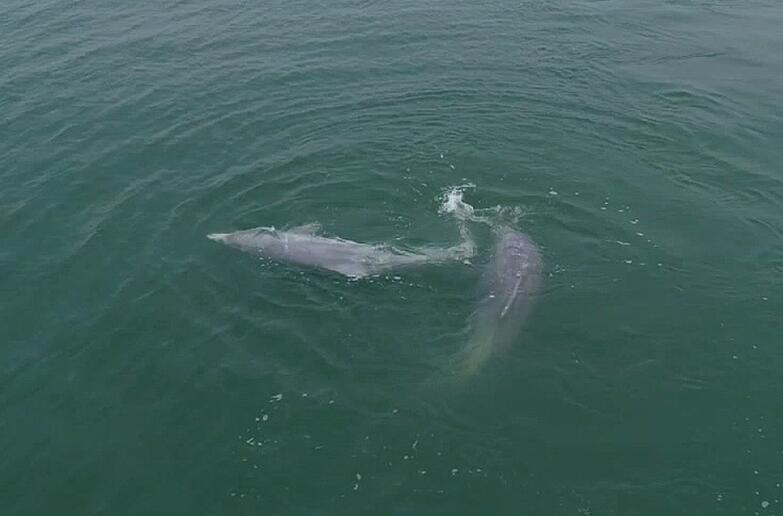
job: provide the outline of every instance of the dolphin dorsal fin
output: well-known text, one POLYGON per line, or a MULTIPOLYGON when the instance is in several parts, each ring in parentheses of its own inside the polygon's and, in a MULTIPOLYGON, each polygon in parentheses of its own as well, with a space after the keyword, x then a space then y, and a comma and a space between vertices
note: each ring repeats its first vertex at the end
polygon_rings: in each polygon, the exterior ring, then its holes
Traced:
POLYGON ((320 223, 310 223, 290 228, 287 232, 306 235, 314 235, 320 231, 321 227, 320 223))

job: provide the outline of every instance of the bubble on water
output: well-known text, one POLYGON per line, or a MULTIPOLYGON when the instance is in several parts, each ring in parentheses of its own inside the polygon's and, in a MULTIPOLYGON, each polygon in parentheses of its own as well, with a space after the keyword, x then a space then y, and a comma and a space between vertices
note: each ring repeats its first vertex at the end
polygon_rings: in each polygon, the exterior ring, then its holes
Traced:
POLYGON ((282 392, 278 394, 274 395, 270 398, 270 402, 278 402, 282 400, 283 396, 282 392))
POLYGON ((458 469, 456 468, 452 468, 451 471, 451 476, 456 476, 457 472, 458 474, 458 469))
POLYGON ((262 417, 262 421, 266 422, 269 418, 270 417, 266 414, 263 414, 262 417))
POLYGON ((617 240, 616 243, 622 246, 628 246, 632 245, 630 243, 617 240))
POLYGON ((761 502, 761 507, 765 509, 771 504, 767 501, 765 500, 761 502))
POLYGON ((550 194, 548 195, 557 196, 558 194, 558 192, 552 189, 550 189, 548 193, 550 194))

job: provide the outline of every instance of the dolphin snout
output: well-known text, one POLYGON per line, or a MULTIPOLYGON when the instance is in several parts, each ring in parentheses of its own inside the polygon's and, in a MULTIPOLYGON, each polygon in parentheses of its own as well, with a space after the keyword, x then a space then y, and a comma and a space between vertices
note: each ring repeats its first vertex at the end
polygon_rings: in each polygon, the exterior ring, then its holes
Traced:
POLYGON ((225 242, 226 238, 229 235, 225 233, 212 233, 207 235, 208 239, 220 242, 225 242))

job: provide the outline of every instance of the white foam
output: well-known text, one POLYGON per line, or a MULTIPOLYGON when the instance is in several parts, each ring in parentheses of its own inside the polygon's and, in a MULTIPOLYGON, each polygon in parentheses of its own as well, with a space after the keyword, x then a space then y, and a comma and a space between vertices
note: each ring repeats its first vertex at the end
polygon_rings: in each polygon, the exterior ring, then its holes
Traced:
POLYGON ((474 212, 474 208, 463 200, 463 196, 465 189, 471 188, 475 188, 475 185, 469 183, 462 185, 452 187, 445 191, 441 199, 441 204, 439 212, 443 214, 453 214, 459 220, 466 221, 472 219, 474 212))
POLYGON ((460 228, 464 238, 467 231, 467 222, 474 222, 486 224, 492 228, 507 226, 516 226, 522 218, 528 214, 528 210, 517 206, 496 206, 488 208, 476 209, 464 200, 464 194, 466 190, 475 188, 474 183, 466 183, 461 185, 452 186, 444 190, 440 198, 441 204, 438 213, 452 215, 460 224, 460 228))

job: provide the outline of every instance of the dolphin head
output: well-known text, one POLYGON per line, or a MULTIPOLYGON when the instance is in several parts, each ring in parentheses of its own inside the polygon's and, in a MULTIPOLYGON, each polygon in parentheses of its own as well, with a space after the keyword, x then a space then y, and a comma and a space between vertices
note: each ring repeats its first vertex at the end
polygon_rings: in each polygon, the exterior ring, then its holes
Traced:
POLYGON ((284 246, 277 231, 273 228, 264 227, 260 227, 231 233, 216 233, 208 234, 207 237, 212 240, 217 241, 246 252, 261 254, 274 254, 278 247, 284 246))

